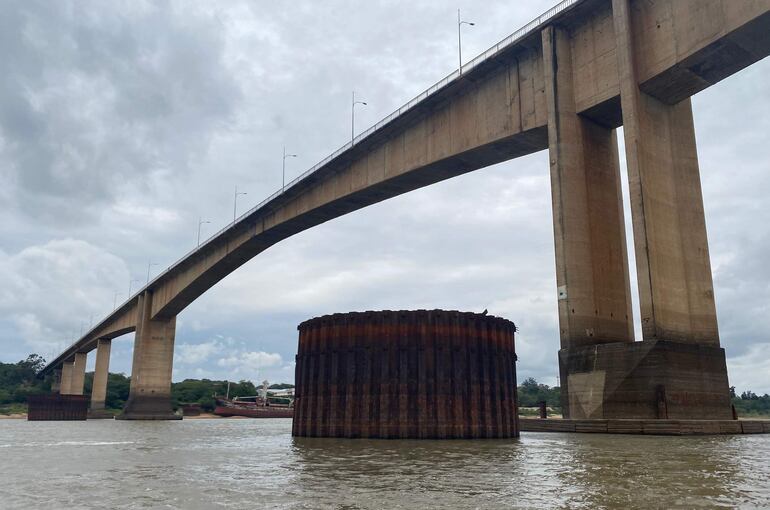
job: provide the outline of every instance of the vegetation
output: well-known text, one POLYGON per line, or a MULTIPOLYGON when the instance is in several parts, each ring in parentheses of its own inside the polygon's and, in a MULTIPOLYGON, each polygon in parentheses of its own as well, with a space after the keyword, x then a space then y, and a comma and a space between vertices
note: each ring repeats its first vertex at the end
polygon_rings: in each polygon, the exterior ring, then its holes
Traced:
MULTIPOLYGON (((32 354, 28 358, 17 363, 0 363, 0 414, 15 414, 26 413, 26 396, 51 392, 52 377, 37 378, 37 373, 46 365, 46 361, 37 354, 32 354)), ((227 381, 187 379, 181 382, 172 383, 172 401, 175 408, 184 403, 199 403, 203 410, 210 411, 214 409, 214 395, 224 396, 227 392, 227 381)), ((109 410, 122 410, 128 398, 130 386, 130 377, 117 373, 109 373, 105 406, 109 410)), ((243 380, 236 383, 231 381, 229 394, 231 398, 236 397, 253 396, 257 394, 257 387, 250 381, 243 380)), ((84 394, 90 395, 93 385, 93 372, 85 373, 84 394)), ((290 383, 272 384, 269 389, 279 389, 294 388, 290 383)), ((277 397, 271 398, 273 402, 288 400, 277 397)))
MULTIPOLYGON (((550 387, 544 384, 539 384, 535 379, 530 377, 524 380, 518 388, 518 398, 520 407, 538 407, 540 401, 545 401, 551 409, 561 410, 560 387, 550 387)), ((527 414, 523 412, 520 414, 527 414)))
POLYGON ((731 386, 730 391, 733 404, 739 417, 764 418, 770 418, 770 395, 767 393, 761 396, 749 391, 742 392, 740 396, 736 395, 735 388, 731 386))
MULTIPOLYGON (((120 373, 109 373, 107 387, 105 402, 105 408, 109 410, 111 409, 118 410, 122 409, 128 397, 130 384, 130 378, 120 373)), ((84 391, 84 395, 91 395, 93 383, 93 372, 89 372, 85 374, 84 391)))
MULTIPOLYGON (((27 396, 50 392, 52 381, 50 377, 38 378, 37 374, 47 363, 42 357, 36 354, 32 354, 26 358, 16 363, 0 363, 0 414, 10 414, 25 413, 27 396)), ((227 381, 187 379, 172 385, 172 400, 175 407, 183 403, 199 403, 204 411, 212 411, 214 407, 214 394, 224 396, 227 391, 227 381)), ((531 408, 538 407, 540 401, 546 401, 549 408, 560 412, 560 388, 538 383, 534 378, 526 378, 517 389, 520 408, 531 408)), ((732 400, 739 417, 757 417, 770 418, 770 395, 766 394, 760 396, 751 391, 746 391, 737 396, 734 386, 730 390, 732 400)), ((121 410, 128 398, 131 378, 123 374, 109 373, 106 400, 106 409, 121 410)), ((255 396, 259 389, 250 381, 242 380, 236 383, 230 382, 230 397, 255 396)), ((87 373, 85 379, 84 394, 89 395, 93 384, 93 373, 87 373)), ((270 385, 269 389, 275 390, 293 388, 292 384, 280 383, 270 385)), ((520 415, 538 414, 536 409, 520 409, 520 415)), ((289 403, 288 399, 270 396, 271 402, 289 403)))
POLYGON ((273 389, 277 390, 293 388, 296 387, 292 384, 284 383, 280 383, 276 384, 268 385, 268 389, 273 389))
MULTIPOLYGON (((194 379, 187 379, 178 383, 172 383, 172 397, 175 407, 182 403, 199 403, 204 411, 213 411, 215 404, 213 395, 225 396, 227 392, 227 381, 214 381, 207 379, 198 380, 194 379)), ((242 380, 238 383, 230 382, 229 398, 251 396, 257 395, 257 387, 250 381, 242 380)))
POLYGON ((14 414, 26 412, 26 401, 28 395, 50 392, 51 380, 42 380, 37 377, 37 372, 45 366, 45 360, 37 354, 32 354, 25 359, 16 363, 0 363, 0 414, 14 414))

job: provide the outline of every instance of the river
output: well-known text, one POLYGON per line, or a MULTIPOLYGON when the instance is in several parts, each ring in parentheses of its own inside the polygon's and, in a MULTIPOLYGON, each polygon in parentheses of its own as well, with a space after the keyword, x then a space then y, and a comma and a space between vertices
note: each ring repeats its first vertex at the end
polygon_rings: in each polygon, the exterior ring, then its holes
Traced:
POLYGON ((28 422, 20 420, 0 420, 0 508, 168 508, 189 509, 234 508, 336 509, 425 508, 494 509, 503 508, 655 508, 770 507, 770 435, 672 437, 542 433, 523 433, 518 440, 466 440, 432 441, 351 440, 291 438, 291 420, 212 419, 175 422, 138 422, 97 420, 84 422, 28 422))

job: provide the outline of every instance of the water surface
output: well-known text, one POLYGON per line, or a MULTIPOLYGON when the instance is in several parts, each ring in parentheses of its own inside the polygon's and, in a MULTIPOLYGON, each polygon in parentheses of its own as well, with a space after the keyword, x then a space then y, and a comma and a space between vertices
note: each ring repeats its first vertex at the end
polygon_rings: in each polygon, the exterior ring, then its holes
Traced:
POLYGON ((187 420, 180 422, 133 422, 125 421, 49 422, 0 420, 0 508, 174 508, 185 509, 234 508, 405 509, 428 508, 492 509, 505 508, 659 508, 770 507, 770 435, 670 437, 581 434, 525 433, 518 440, 399 441, 292 438, 290 419, 236 420, 187 420))

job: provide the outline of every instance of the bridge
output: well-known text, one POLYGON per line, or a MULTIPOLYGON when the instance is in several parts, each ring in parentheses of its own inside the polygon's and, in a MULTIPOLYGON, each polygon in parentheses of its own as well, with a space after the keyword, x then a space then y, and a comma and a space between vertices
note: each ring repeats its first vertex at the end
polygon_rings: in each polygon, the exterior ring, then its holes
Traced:
POLYGON ((135 331, 130 396, 122 416, 130 420, 171 418, 170 393, 176 315, 217 282, 272 245, 306 229, 388 198, 493 164, 548 148, 551 180, 561 349, 559 355, 565 414, 574 418, 604 416, 627 412, 611 403, 614 389, 635 378, 633 370, 660 349, 679 353, 677 374, 667 379, 669 406, 685 397, 699 403, 688 417, 712 411, 722 416, 727 377, 718 331, 690 97, 770 54, 770 0, 566 0, 452 73, 341 148, 194 249, 129 298, 46 366, 42 373, 54 373, 56 392, 82 395, 87 353, 97 350, 91 408, 104 408, 111 339, 135 331), (643 340, 634 342, 616 130, 621 125, 624 133, 640 299, 643 340), (601 371, 583 368, 588 363, 604 367, 601 371), (693 384, 688 398, 680 387, 693 384), (611 367, 623 365, 623 371, 614 374, 611 367))

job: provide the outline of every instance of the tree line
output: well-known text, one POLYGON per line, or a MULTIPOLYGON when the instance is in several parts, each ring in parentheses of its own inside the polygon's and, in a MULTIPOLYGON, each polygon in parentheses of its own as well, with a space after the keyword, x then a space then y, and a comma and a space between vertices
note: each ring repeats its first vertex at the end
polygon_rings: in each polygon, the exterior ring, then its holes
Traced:
MULTIPOLYGON (((0 414, 6 414, 27 411, 25 406, 28 395, 50 393, 52 380, 50 376, 43 378, 37 376, 38 372, 46 365, 46 360, 36 354, 31 354, 27 358, 16 363, 0 363, 0 414)), ((172 401, 175 407, 185 403, 198 403, 203 410, 210 411, 214 408, 214 395, 222 396, 226 395, 228 382, 221 380, 197 379, 187 379, 180 382, 172 383, 172 401)), ((546 401, 550 408, 559 411, 561 406, 559 386, 552 387, 539 383, 531 377, 524 380, 518 387, 518 399, 520 407, 537 407, 540 401, 546 401)), ((770 395, 766 394, 760 396, 751 391, 736 394, 735 388, 731 387, 730 392, 733 403, 739 416, 746 417, 770 416, 770 395)), ((121 410, 128 398, 130 386, 130 377, 119 373, 109 373, 105 405, 108 409, 121 410)), ((230 398, 257 395, 257 386, 249 380, 242 380, 238 382, 230 382, 230 398)), ((93 380, 93 372, 88 372, 85 377, 84 394, 90 396, 93 380)), ((269 389, 282 389, 295 387, 289 383, 272 384, 269 389)))
MULTIPOLYGON (((42 394, 51 392, 52 376, 41 378, 36 375, 46 364, 45 359, 35 353, 17 363, 0 363, 0 414, 26 412, 27 396, 42 394)), ((226 396, 228 388, 228 381, 203 379, 188 379, 171 384, 172 402, 175 408, 184 403, 198 403, 203 410, 210 411, 214 409, 214 395, 226 396)), ((130 384, 130 377, 120 373, 109 373, 108 377, 105 407, 111 410, 122 410, 129 396, 130 384)), ((250 381, 242 380, 238 382, 230 382, 229 394, 231 398, 257 395, 257 386, 250 381)), ((93 372, 87 372, 85 376, 83 395, 90 395, 93 385, 93 372)), ((289 383, 271 384, 268 389, 278 390, 295 387, 289 383)))

